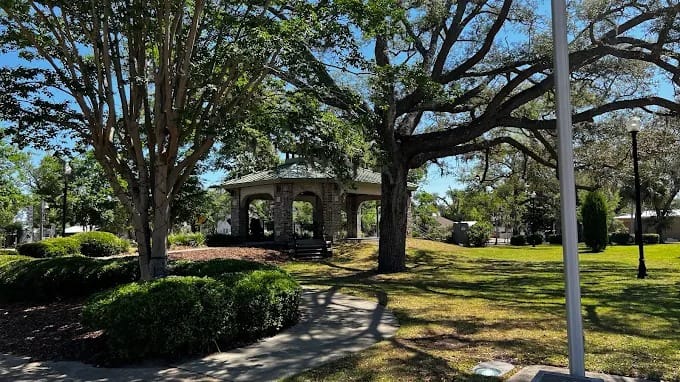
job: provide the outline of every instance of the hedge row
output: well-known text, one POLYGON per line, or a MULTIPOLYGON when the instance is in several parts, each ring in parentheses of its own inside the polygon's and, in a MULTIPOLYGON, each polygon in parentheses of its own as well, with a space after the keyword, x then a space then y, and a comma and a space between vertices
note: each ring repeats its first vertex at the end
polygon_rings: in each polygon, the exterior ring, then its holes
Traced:
POLYGON ((23 244, 17 247, 17 251, 22 255, 31 257, 40 258, 57 257, 81 254, 90 257, 101 257, 117 255, 129 251, 129 243, 125 240, 121 239, 110 233, 106 232, 87 232, 78 234, 68 237, 62 237, 45 239, 38 242, 23 244))
POLYGON ((205 241, 205 245, 209 247, 215 247, 228 246, 241 243, 245 241, 242 237, 224 234, 211 234, 206 236, 205 241))
MULTIPOLYGON (((626 232, 617 232, 611 234, 609 238, 611 243, 622 245, 635 244, 635 236, 630 234, 626 232)), ((644 244, 658 244, 660 241, 660 235, 653 233, 646 233, 642 235, 642 239, 644 244)))
POLYGON ((206 239, 204 235, 200 233, 184 233, 172 234, 168 236, 168 241, 171 246, 185 246, 196 247, 200 246, 204 244, 206 239))
POLYGON ((260 270, 238 273, 231 272, 230 265, 235 265, 237 269, 242 269, 242 264, 228 263, 221 264, 217 261, 211 264, 215 269, 192 268, 216 275, 217 278, 190 276, 174 276, 146 283, 132 283, 95 295, 87 304, 83 312, 83 323, 94 330, 104 330, 108 351, 115 361, 127 361, 153 357, 170 357, 205 352, 217 342, 226 347, 254 340, 274 333, 297 322, 301 288, 287 273, 277 269, 260 270))
POLYGON ((0 257, 0 301, 51 301, 59 298, 90 295, 95 292, 140 279, 136 257, 101 260, 78 256, 38 259, 17 255, 0 257))

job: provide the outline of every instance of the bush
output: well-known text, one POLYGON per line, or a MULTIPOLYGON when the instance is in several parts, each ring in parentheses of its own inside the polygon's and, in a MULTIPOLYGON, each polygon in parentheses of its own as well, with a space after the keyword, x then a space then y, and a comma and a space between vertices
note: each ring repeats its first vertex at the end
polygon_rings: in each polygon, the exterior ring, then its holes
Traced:
POLYGON ((11 250, 6 250, 2 249, 1 251, 0 249, 0 256, 10 256, 17 255, 18 253, 17 251, 11 250))
POLYGON ((587 194, 581 209, 581 214, 583 222, 583 235, 585 244, 592 249, 593 252, 602 252, 606 247, 609 239, 607 229, 607 206, 605 197, 602 193, 595 191, 587 194))
POLYGON ((643 243, 648 244, 658 244, 660 241, 660 236, 659 234, 651 233, 646 233, 642 235, 642 237, 643 243))
POLYGON ((546 239, 548 243, 553 244, 562 244, 562 235, 558 234, 550 234, 552 235, 548 235, 546 239))
POLYGON ((623 245, 625 245, 630 244, 634 242, 634 237, 627 232, 615 232, 610 235, 610 242, 614 244, 623 245))
POLYGON ((17 251, 22 255, 37 258, 58 257, 62 256, 77 255, 80 251, 80 245, 78 241, 70 237, 50 238, 34 243, 26 243, 17 247, 17 251))
POLYGON ((523 235, 513 235, 510 240, 510 244, 514 246, 522 246, 526 244, 526 237, 523 235))
POLYGON ((209 247, 215 247, 228 246, 242 243, 243 241, 242 237, 223 234, 210 234, 205 237, 205 245, 209 247))
POLYGON ((80 253, 85 256, 92 257, 103 257, 112 256, 128 252, 130 247, 129 242, 119 238, 114 234, 107 232, 84 232, 72 236, 72 238, 78 242, 80 253))
POLYGON ((64 297, 83 296, 122 284, 137 280, 139 276, 137 258, 126 258, 103 260, 77 256, 42 259, 35 259, 23 256, 2 256, 0 262, 0 301, 49 301, 64 297))
POLYGON ((203 245, 205 242, 205 237, 202 233, 198 232, 199 233, 186 233, 172 234, 168 236, 168 241, 171 246, 184 246, 197 247, 203 245))
POLYGON ((538 233, 529 234, 526 238, 527 243, 530 245, 539 245, 543 243, 544 241, 544 237, 542 234, 538 233))
POLYGON ((104 330, 109 355, 116 360, 129 360, 163 356, 175 356, 206 351, 212 342, 232 332, 233 313, 231 293, 223 283, 210 278, 188 277, 169 277, 145 283, 134 283, 121 286, 113 290, 96 295, 87 303, 83 311, 83 323, 90 328, 104 330))
POLYGON ((468 242, 470 246, 477 247, 485 247, 493 231, 493 226, 487 222, 479 221, 471 226, 468 231, 468 242))
MULTIPOLYGON (((83 322, 92 329, 103 329, 111 357, 117 360, 132 360, 153 357, 172 357, 207 351, 214 341, 231 344, 254 340, 273 333, 297 322, 301 288, 287 273, 277 269, 253 271, 249 273, 219 273, 219 279, 191 276, 174 276, 146 283, 132 283, 94 296, 87 304, 83 312, 83 322)), ((223 263, 222 269, 229 268, 223 263)), ((218 269, 213 265, 210 269, 218 269)))

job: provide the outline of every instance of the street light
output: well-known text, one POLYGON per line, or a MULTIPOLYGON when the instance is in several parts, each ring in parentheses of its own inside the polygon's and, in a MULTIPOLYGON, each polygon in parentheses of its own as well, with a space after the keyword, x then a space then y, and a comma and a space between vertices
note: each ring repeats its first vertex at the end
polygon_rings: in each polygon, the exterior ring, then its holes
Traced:
POLYGON ((537 195, 535 191, 532 191, 530 195, 531 201, 531 215, 530 213, 531 218, 530 222, 531 232, 531 237, 532 247, 536 248, 536 237, 535 226, 536 210, 535 205, 536 197, 537 195))
POLYGON ((634 174, 635 184, 636 222, 635 239, 639 249, 639 264, 637 277, 640 279, 644 279, 647 275, 647 271, 644 258, 644 252, 642 236, 641 198, 640 183, 638 164, 637 134, 640 130, 641 125, 641 121, 639 117, 632 117, 627 124, 627 130, 631 135, 632 139, 634 174))
POLYGON ((66 237, 66 219, 67 201, 68 181, 68 177, 71 173, 72 170, 69 164, 68 160, 64 159, 63 161, 64 165, 63 169, 64 177, 63 199, 62 210, 62 237, 66 237))

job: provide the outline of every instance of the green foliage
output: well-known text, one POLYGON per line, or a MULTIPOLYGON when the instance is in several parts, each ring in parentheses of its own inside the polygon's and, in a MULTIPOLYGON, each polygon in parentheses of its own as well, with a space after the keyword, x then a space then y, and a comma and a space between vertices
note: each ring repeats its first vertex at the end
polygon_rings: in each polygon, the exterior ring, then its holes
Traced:
POLYGON ((562 244, 562 235, 558 234, 551 234, 546 237, 547 242, 551 244, 562 244))
POLYGON ((80 254, 80 245, 79 241, 71 237, 59 237, 55 238, 50 238, 34 243, 26 243, 17 247, 17 251, 22 255, 37 258, 57 257, 75 255, 80 254))
POLYGON ((107 346, 109 355, 116 360, 143 359, 149 357, 185 355, 205 351, 214 340, 230 334, 233 313, 231 293, 223 283, 210 278, 188 277, 169 277, 145 283, 134 283, 121 286, 113 290, 96 295, 87 303, 83 311, 83 323, 92 329, 103 329, 106 335, 107 346))
POLYGON ((489 222, 479 221, 471 226, 468 231, 468 237, 469 245, 475 247, 482 247, 486 246, 489 239, 493 231, 493 226, 489 222))
POLYGON ((75 296, 86 296, 94 292, 102 290, 133 281, 139 278, 138 264, 137 259, 132 257, 117 259, 101 260, 78 256, 74 256, 45 259, 36 259, 20 256, 1 256, 0 261, 0 301, 48 301, 75 296))
POLYGON ((525 236, 523 235, 513 235, 510 240, 510 244, 514 246, 521 246, 526 245, 527 241, 525 236))
POLYGON ((615 232, 610 235, 610 242, 614 244, 623 245, 625 245, 630 244, 634 242, 634 238, 635 237, 627 232, 618 231, 620 232, 615 232))
POLYGON ((0 249, 0 256, 12 256, 17 255, 17 252, 13 250, 8 250, 0 249))
POLYGON ((605 198, 602 193, 595 191, 587 194, 581 208, 581 213, 583 224, 583 235, 585 244, 592 249, 593 252, 602 252, 606 247, 608 242, 607 221, 607 216, 608 210, 605 198))
MULTIPOLYGON (((244 264, 228 261, 193 267, 188 263, 176 265, 174 271, 182 271, 215 274, 217 278, 190 276, 174 276, 145 283, 132 283, 97 295, 90 299, 83 312, 84 323, 91 328, 104 330, 110 355, 117 360, 134 360, 152 357, 170 357, 205 352, 215 341, 230 344, 255 340, 297 322, 301 288, 287 273, 277 269, 251 271, 247 273, 232 273, 233 270, 247 268, 244 264)), ((258 268, 258 264, 251 264, 250 269, 258 268)))
POLYGON ((242 243, 244 239, 238 236, 223 234, 210 234, 206 236, 205 241, 205 245, 209 247, 217 247, 230 246, 236 244, 242 243))
POLYGON ((528 235, 526 239, 527 243, 531 245, 538 245, 542 244, 544 240, 544 236, 542 234, 538 233, 534 233, 529 235, 528 235))
POLYGON ((171 246, 184 246, 197 247, 202 246, 205 242, 206 238, 202 233, 198 232, 199 233, 184 233, 172 234, 168 236, 168 241, 171 246))
POLYGON ((119 238, 111 233, 94 231, 96 232, 86 232, 77 234, 71 237, 78 242, 80 246, 79 249, 82 255, 90 257, 101 257, 112 256, 128 252, 130 247, 129 242, 119 238))
POLYGON ((659 234, 651 233, 646 233, 642 235, 642 237, 643 243, 648 244, 658 244, 660 241, 660 236, 659 234))

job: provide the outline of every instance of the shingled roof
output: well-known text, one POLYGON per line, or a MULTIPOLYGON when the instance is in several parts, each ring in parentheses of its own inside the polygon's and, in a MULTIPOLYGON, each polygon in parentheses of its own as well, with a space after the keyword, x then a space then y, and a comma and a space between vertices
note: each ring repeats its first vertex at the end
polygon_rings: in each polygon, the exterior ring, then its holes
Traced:
MULTIPOLYGON (((240 178, 228 180, 223 182, 222 186, 227 189, 231 189, 254 185, 277 183, 292 181, 319 180, 326 179, 336 179, 330 170, 325 171, 316 169, 299 158, 289 160, 273 169, 258 172, 246 175, 240 178)), ((370 170, 361 168, 357 172, 352 181, 359 183, 381 184, 381 174, 370 170)), ((408 183, 409 190, 417 188, 417 184, 408 183)))

